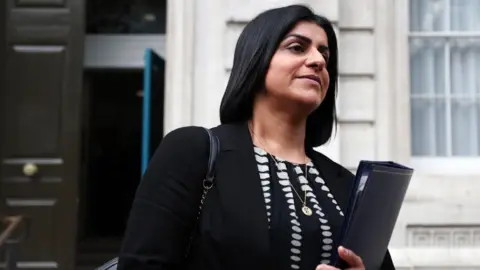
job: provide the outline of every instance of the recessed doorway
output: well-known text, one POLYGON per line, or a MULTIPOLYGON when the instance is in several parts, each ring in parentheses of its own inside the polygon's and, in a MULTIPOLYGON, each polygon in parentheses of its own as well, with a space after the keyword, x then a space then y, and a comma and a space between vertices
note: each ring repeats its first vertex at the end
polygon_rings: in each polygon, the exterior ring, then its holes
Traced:
POLYGON ((106 0, 102 1, 86 0, 84 72, 83 127, 82 141, 81 180, 80 184, 77 253, 76 263, 77 269, 94 269, 111 258, 117 256, 137 187, 141 179, 142 161, 152 155, 163 137, 164 115, 165 34, 166 30, 166 0, 106 0), (145 129, 143 106, 144 99, 150 100, 149 128, 145 129), (147 49, 157 53, 154 64, 148 65, 147 49), (145 83, 150 86, 150 99, 144 97, 145 83), (149 144, 145 143, 145 133, 149 139, 149 144))
MULTIPOLYGON (((117 253, 124 233, 126 224, 136 189, 141 179, 142 114, 143 102, 143 70, 128 70, 122 69, 100 70, 85 70, 84 81, 86 95, 84 101, 83 155, 82 162, 83 170, 80 203, 78 265, 94 262, 98 264, 117 253)), ((157 76, 151 94, 150 154, 154 152, 163 137, 164 80, 163 76, 157 76)))

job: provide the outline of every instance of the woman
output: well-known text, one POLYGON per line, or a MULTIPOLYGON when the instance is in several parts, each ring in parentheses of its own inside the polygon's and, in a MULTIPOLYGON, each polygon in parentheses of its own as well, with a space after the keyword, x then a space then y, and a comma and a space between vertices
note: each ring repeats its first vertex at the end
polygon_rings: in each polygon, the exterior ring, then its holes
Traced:
MULTIPOLYGON (((331 265, 333 248, 341 226, 353 175, 347 170, 313 149, 329 140, 336 122, 337 42, 331 23, 325 18, 315 15, 305 6, 293 5, 266 11, 259 15, 246 26, 237 43, 231 75, 220 109, 221 125, 211 130, 219 138, 221 147, 216 163, 215 181, 204 202, 198 227, 196 221, 202 190, 202 179, 206 175, 209 145, 205 130, 199 127, 186 127, 175 130, 166 136, 153 157, 135 198, 119 262, 119 269, 240 269, 244 270, 267 269, 337 269, 331 265), (195 232, 188 257, 184 257, 191 231, 195 232)), ((364 269, 362 260, 351 251, 339 248, 340 255, 354 270, 364 269)), ((388 251, 381 269, 394 269, 388 251)))

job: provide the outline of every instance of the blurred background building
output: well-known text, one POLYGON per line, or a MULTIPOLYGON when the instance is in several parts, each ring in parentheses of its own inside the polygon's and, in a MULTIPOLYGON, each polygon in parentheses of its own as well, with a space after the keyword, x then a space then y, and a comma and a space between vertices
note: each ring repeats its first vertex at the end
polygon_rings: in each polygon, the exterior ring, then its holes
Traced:
POLYGON ((18 245, 18 267, 25 269, 90 269, 116 255, 135 188, 140 178, 142 151, 153 151, 164 134, 180 126, 193 125, 213 126, 218 124, 218 108, 230 71, 235 43, 244 25, 257 14, 265 9, 295 3, 305 3, 334 22, 338 34, 340 50, 339 115, 340 123, 336 138, 319 150, 353 171, 361 159, 394 160, 414 167, 416 171, 390 243, 393 258, 399 269, 480 269, 480 60, 480 0, 472 0, 147 0, 4 0, 0 5, 0 208, 0 216, 23 214, 30 224, 29 236, 18 245), (151 89, 151 114, 148 145, 142 147, 142 109, 147 84, 151 89), (153 53, 144 52, 149 47, 153 53))

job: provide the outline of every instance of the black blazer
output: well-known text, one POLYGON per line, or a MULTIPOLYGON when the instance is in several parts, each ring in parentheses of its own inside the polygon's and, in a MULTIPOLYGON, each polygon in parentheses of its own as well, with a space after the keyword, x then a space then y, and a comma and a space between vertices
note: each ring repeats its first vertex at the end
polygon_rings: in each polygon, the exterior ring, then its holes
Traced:
MULTIPOLYGON (((213 133, 219 137, 221 149, 217 159, 215 186, 209 191, 202 211, 200 223, 186 265, 180 266, 186 262, 184 255, 191 233, 194 229, 202 191, 202 181, 207 169, 209 146, 208 136, 204 129, 199 127, 186 127, 178 129, 166 135, 153 157, 136 194, 129 219, 125 236, 119 258, 118 269, 124 270, 162 269, 257 270, 274 269, 275 258, 269 254, 270 246, 268 223, 260 181, 254 156, 253 145, 247 124, 221 125, 212 129, 213 133)), ((350 186, 354 177, 352 173, 323 155, 313 150, 308 151, 309 157, 323 175, 324 179, 342 208, 346 208, 350 186)), ((382 270, 395 269, 387 251, 382 270)))

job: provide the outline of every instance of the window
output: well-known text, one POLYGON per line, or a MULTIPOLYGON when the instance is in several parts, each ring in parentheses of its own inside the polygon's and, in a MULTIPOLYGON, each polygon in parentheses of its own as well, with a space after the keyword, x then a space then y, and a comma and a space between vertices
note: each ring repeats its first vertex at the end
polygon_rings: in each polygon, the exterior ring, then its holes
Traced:
POLYGON ((87 0, 87 13, 86 33, 90 34, 164 34, 166 31, 166 0, 101 0, 87 0))
POLYGON ((411 139, 412 155, 416 157, 480 157, 480 0, 410 0, 409 12, 410 22, 410 80, 411 102, 411 139))

